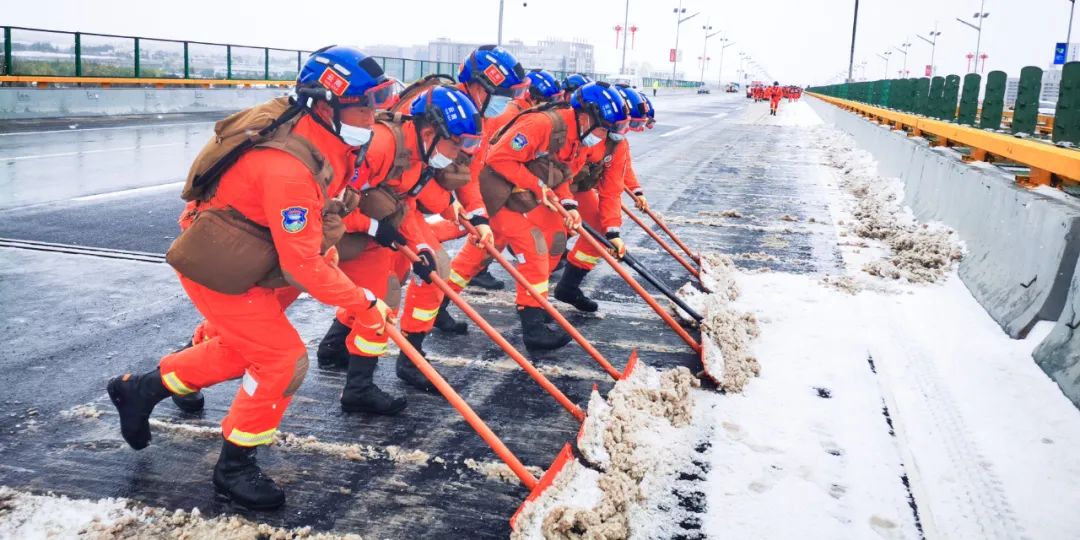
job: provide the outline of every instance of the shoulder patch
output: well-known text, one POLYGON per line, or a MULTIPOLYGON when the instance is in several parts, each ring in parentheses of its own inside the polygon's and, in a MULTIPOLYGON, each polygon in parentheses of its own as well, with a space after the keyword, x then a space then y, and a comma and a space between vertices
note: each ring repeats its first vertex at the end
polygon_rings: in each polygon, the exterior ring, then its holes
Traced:
POLYGON ((613 156, 610 154, 606 155, 605 155, 603 159, 603 164, 604 162, 605 166, 610 166, 610 164, 613 160, 613 156))
POLYGON ((516 134, 511 141, 511 148, 515 151, 519 151, 523 149, 528 143, 526 136, 521 133, 516 134))
POLYGON ((282 227, 286 232, 293 233, 297 233, 303 230, 307 224, 307 219, 308 209, 303 207, 295 206, 281 210, 282 218, 282 227))

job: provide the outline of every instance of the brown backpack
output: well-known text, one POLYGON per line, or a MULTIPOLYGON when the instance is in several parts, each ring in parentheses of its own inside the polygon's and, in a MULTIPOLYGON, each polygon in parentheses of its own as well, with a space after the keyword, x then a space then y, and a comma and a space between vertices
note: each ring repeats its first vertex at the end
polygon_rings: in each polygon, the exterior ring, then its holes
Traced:
MULTIPOLYGON (((555 188, 571 178, 569 168, 556 157, 567 141, 567 127, 559 111, 571 106, 566 102, 553 102, 538 105, 520 112, 504 126, 494 134, 490 142, 493 146, 505 135, 518 120, 529 114, 543 114, 549 118, 552 126, 546 155, 534 159, 525 164, 526 168, 543 181, 550 188, 555 188)), ((505 206, 509 211, 524 213, 530 211, 538 206, 539 202, 531 190, 520 189, 489 166, 485 165, 479 174, 480 190, 489 216, 493 216, 505 206)))
MULTIPOLYGON (((184 276, 215 291, 227 294, 241 294, 257 284, 264 286, 285 286, 284 279, 267 279, 281 275, 276 252, 269 229, 254 222, 233 208, 199 209, 191 225, 176 238, 166 255, 167 262, 184 276)), ((200 152, 190 170, 182 195, 187 201, 207 201, 213 197, 222 176, 246 151, 256 148, 274 148, 290 154, 306 166, 325 195, 334 174, 333 169, 314 145, 305 139, 291 134, 303 111, 291 104, 287 98, 279 98, 232 115, 216 124, 214 137, 200 152)), ((338 235, 339 229, 333 220, 325 220, 323 234, 338 235)))
POLYGON ((382 112, 377 115, 376 121, 385 126, 391 131, 395 141, 395 152, 390 169, 383 180, 377 186, 360 189, 361 199, 358 207, 361 213, 380 222, 385 221, 395 228, 399 227, 407 209, 404 201, 406 196, 398 192, 393 185, 400 182, 401 177, 409 167, 412 156, 411 150, 407 147, 403 127, 404 116, 399 112, 394 113, 382 112))
POLYGON ((576 176, 573 179, 571 186, 571 191, 575 193, 585 192, 593 188, 599 183, 603 176, 606 166, 606 162, 610 161, 617 146, 618 142, 608 138, 605 142, 605 150, 601 162, 590 163, 586 163, 576 176))

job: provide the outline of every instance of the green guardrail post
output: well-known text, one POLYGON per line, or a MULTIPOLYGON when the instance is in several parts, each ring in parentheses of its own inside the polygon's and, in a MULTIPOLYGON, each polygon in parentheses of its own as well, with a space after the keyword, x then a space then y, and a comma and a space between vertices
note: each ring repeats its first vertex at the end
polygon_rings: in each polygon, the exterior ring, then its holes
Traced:
POLYGON ((12 53, 11 28, 6 26, 3 28, 4 36, 4 50, 3 52, 4 66, 3 74, 11 74, 12 70, 12 53))
POLYGON ((915 84, 914 102, 911 113, 912 112, 916 114, 925 115, 928 107, 931 83, 931 79, 924 77, 917 80, 915 84))
POLYGON ((226 45, 227 67, 226 75, 226 79, 228 80, 232 79, 232 64, 231 45, 226 45))
POLYGON ((75 44, 75 76, 82 76, 81 47, 81 32, 74 32, 75 44))
POLYGON ((890 99, 892 88, 893 80, 882 80, 881 83, 881 94, 880 99, 878 104, 883 107, 888 107, 890 99))
POLYGON ((941 76, 934 76, 931 80, 926 106, 920 113, 929 117, 938 117, 940 112, 944 89, 945 79, 941 76))
POLYGON ((1002 115, 1004 104, 1004 97, 1007 75, 1002 71, 993 71, 987 76, 987 81, 980 119, 979 127, 985 129, 999 130, 1001 126, 1002 115))
POLYGON ((1032 66, 1022 68, 1018 86, 1018 90, 1014 108, 1011 129, 1012 134, 1023 133, 1035 135, 1037 122, 1039 99, 1043 72, 1041 68, 1032 66))
POLYGON ((141 77, 140 54, 140 38, 136 37, 134 39, 134 77, 141 77))
POLYGON ((963 80, 963 88, 960 102, 958 122, 963 125, 974 126, 978 107, 979 94, 981 85, 981 75, 974 73, 968 73, 963 80))
POLYGON ((264 48, 264 80, 270 80, 270 61, 269 48, 264 48))
POLYGON ((185 41, 183 44, 183 60, 184 64, 183 79, 190 79, 190 64, 189 43, 185 41))
POLYGON ((1070 143, 1075 146, 1080 146, 1080 62, 1067 62, 1063 67, 1058 98, 1056 106, 1052 139, 1056 143, 1070 143))
POLYGON ((943 94, 938 116, 941 119, 950 122, 955 120, 957 113, 957 103, 960 85, 960 77, 957 75, 948 75, 945 79, 943 94))

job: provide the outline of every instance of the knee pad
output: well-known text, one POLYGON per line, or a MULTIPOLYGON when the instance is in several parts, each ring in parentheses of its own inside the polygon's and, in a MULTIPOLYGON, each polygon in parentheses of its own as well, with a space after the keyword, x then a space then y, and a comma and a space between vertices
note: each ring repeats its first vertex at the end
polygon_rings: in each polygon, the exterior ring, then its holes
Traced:
POLYGON ((550 252, 551 256, 561 256, 566 250, 567 240, 567 236, 565 232, 559 231, 554 234, 552 242, 552 246, 550 252))
POLYGON ((539 255, 543 256, 548 254, 547 243, 540 229, 532 227, 529 232, 534 244, 535 252, 539 255))
POLYGON ((436 267, 436 272, 444 281, 449 277, 451 268, 451 259, 445 249, 440 248, 435 251, 436 267))
POLYGON ((300 387, 306 376, 309 366, 309 358, 306 350, 300 354, 294 364, 293 373, 291 378, 283 394, 286 398, 292 396, 300 387))
POLYGON ((401 283, 397 275, 392 274, 388 277, 387 284, 387 291, 384 300, 391 309, 396 311, 398 309, 401 302, 401 283))

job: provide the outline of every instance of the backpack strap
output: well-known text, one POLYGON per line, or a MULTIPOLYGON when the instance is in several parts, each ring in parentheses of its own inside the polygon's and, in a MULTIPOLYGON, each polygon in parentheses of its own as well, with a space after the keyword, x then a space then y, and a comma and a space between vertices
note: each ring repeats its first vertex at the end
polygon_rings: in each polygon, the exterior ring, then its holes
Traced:
POLYGON ((287 153, 297 159, 310 171, 325 196, 334 175, 333 168, 318 149, 307 139, 292 134, 297 122, 292 121, 277 129, 269 139, 255 144, 255 148, 273 148, 287 153))
POLYGON ((388 128, 391 132, 394 138, 395 144, 395 151, 392 164, 390 169, 385 178, 391 180, 399 178, 409 168, 411 157, 411 152, 407 146, 403 126, 403 122, 407 117, 400 112, 384 114, 377 117, 377 121, 388 128))
MULTIPOLYGON (((569 108, 571 104, 564 102, 550 102, 533 106, 520 112, 516 115, 493 135, 489 142, 493 145, 521 118, 528 114, 541 113, 548 111, 554 111, 562 109, 569 108)), ((565 123, 562 123, 563 143, 565 141, 565 123)), ((562 122, 561 116, 557 121, 562 122)), ((557 120, 553 119, 553 125, 556 121, 557 120)))
POLYGON ((566 124, 558 110, 547 110, 542 113, 547 116, 552 124, 552 130, 549 138, 548 153, 555 157, 565 144, 567 140, 567 128, 566 124))

